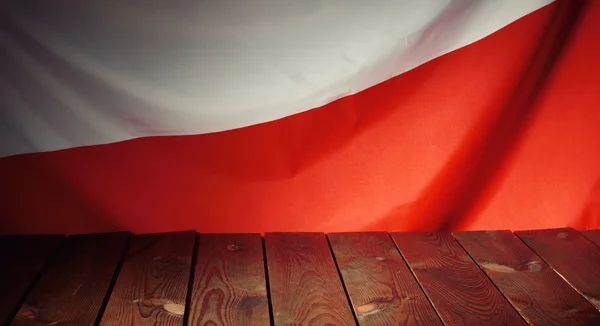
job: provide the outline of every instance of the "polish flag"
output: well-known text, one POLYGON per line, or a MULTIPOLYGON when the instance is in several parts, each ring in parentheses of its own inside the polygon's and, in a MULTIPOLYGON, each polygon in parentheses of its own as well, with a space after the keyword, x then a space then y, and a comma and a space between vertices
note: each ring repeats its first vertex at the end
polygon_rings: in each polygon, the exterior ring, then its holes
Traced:
POLYGON ((141 233, 194 229, 203 232, 215 232, 524 229, 557 227, 600 228, 600 1, 561 0, 383 0, 379 1, 315 0, 300 1, 142 0, 112 1, 8 1, 0 10, 0 233, 81 233, 123 230, 141 233))

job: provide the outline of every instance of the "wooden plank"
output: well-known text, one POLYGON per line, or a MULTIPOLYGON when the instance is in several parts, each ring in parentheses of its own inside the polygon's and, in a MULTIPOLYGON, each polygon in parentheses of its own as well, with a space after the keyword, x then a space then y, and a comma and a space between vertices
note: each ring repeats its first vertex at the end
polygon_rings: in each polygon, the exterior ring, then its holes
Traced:
POLYGON ((600 248, 592 243, 580 233, 573 229, 569 228, 558 229, 536 230, 515 232, 518 236, 556 271, 565 280, 591 303, 600 310, 600 248))
POLYGON ((51 262, 47 266, 40 279, 27 298, 14 319, 12 325, 92 325, 95 321, 127 242, 128 233, 111 233, 107 234, 80 235, 68 237, 59 247, 51 262))
POLYGON ((523 325, 524 321, 474 262, 449 233, 393 233, 392 236, 397 246, 435 308, 444 323, 451 325, 523 325))
POLYGON ((343 287, 326 238, 323 233, 266 233, 265 240, 273 317, 275 325, 356 325, 350 306, 343 287))
POLYGON ((525 320, 531 324, 540 325, 600 325, 600 313, 588 302, 566 283, 558 275, 515 235, 509 231, 482 231, 480 232, 460 232, 454 233, 455 237, 478 264, 525 320))
POLYGON ((355 313, 357 317, 359 325, 441 325, 441 321, 396 248, 389 235, 384 232, 366 232, 362 233, 338 233, 328 234, 332 249, 355 313))
POLYGON ((195 235, 195 231, 140 235, 133 237, 117 280, 101 320, 101 325, 183 325, 186 298, 191 267, 195 235))
POLYGON ((61 235, 36 235, 34 236, 6 236, 0 238, 0 325, 3 325, 14 315, 24 299, 27 290, 33 282, 35 282, 43 267, 64 237, 61 235))
POLYGON ((269 315, 262 245, 262 240, 260 234, 201 234, 199 237, 197 262, 195 268, 193 286, 190 303, 189 325, 269 325, 269 315))
POLYGON ((598 246, 600 246, 600 230, 587 230, 585 231, 581 231, 582 234, 587 238, 598 246))

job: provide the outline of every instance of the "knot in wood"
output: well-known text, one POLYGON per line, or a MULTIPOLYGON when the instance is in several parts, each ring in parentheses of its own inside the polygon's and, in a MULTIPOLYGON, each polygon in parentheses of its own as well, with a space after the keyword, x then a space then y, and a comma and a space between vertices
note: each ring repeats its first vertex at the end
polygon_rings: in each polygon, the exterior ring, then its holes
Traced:
POLYGON ((227 246, 227 250, 232 251, 237 251, 241 250, 241 247, 238 245, 234 243, 232 244, 228 244, 227 246))
POLYGON ((168 312, 175 315, 183 316, 185 311, 185 306, 180 304, 172 303, 167 303, 163 305, 163 309, 168 312))
POLYGON ((357 315, 362 316, 374 313, 378 311, 378 304, 376 303, 369 303, 356 307, 356 311, 357 315))
POLYGON ((358 317, 364 317, 368 315, 374 314, 384 310, 388 307, 398 302, 398 298, 394 297, 389 298, 383 298, 377 299, 363 305, 357 306, 355 309, 358 317))
POLYGON ((25 304, 23 304, 21 308, 19 310, 17 314, 18 317, 30 319, 35 319, 36 317, 36 309, 25 304))
POLYGON ((541 271, 542 267, 541 266, 541 262, 537 261, 532 261, 528 263, 527 262, 527 267, 530 272, 537 272, 541 271))
POLYGON ((487 270, 488 270, 501 273, 511 273, 515 272, 515 269, 509 266, 497 264, 495 263, 485 262, 481 262, 480 265, 487 270))

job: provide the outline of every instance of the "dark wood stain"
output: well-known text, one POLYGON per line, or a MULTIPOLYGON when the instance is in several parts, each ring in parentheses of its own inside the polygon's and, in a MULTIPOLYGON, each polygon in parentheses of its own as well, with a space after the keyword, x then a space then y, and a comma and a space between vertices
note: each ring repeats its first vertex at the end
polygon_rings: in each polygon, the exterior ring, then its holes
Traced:
POLYGON ((323 233, 266 233, 265 240, 272 307, 275 325, 352 325, 356 324, 336 267, 326 238, 323 233))
POLYGON ((600 247, 595 245, 580 233, 573 229, 569 228, 558 229, 536 230, 515 232, 518 236, 555 270, 565 280, 599 310, 600 308, 600 247))
POLYGON ((25 301, 11 325, 92 325, 95 321, 127 242, 128 233, 110 233, 108 234, 78 235, 69 237, 60 245, 54 257, 43 273, 39 281, 25 301))
POLYGON ((477 232, 460 232, 454 233, 455 237, 484 271, 508 300, 516 309, 530 324, 541 325, 600 325, 600 313, 588 302, 566 283, 522 241, 510 231, 479 231, 477 232))
POLYGON ((365 232, 363 233, 338 233, 328 234, 332 249, 354 310, 360 325, 441 325, 441 321, 418 284, 387 233, 383 232, 365 232))
POLYGON ((6 323, 23 299, 28 288, 35 279, 56 248, 64 237, 61 235, 34 235, 32 236, 10 236, 0 237, 0 325, 6 323))
POLYGON ((448 233, 393 233, 393 241, 383 232, 329 234, 330 246, 324 233, 266 233, 265 240, 268 274, 264 268, 263 243, 259 234, 230 234, 200 235, 197 249, 194 245, 194 231, 135 236, 127 250, 119 275, 115 273, 128 243, 129 233, 117 233, 71 236, 0 236, 0 324, 8 323, 13 315, 12 325, 91 325, 98 322, 104 325, 182 325, 186 319, 189 325, 269 325, 272 320, 275 325, 373 325, 483 325, 521 325, 527 322, 540 325, 600 325, 600 230, 578 231, 565 228, 522 232, 498 231, 456 232, 453 237, 448 233), (197 263, 192 267, 194 249, 198 250, 197 263), (106 296, 114 281, 111 297, 106 296), (269 298, 272 309, 269 317, 269 298))
POLYGON ((120 272, 100 324, 106 325, 183 325, 186 298, 190 273, 195 234, 195 231, 140 235, 133 237, 120 272))
POLYGON ((198 254, 190 303, 189 325, 269 325, 269 313, 262 247, 262 240, 260 234, 201 234, 199 237, 198 254))
POLYGON ((585 231, 581 231, 582 234, 587 238, 598 246, 600 246, 600 230, 587 230, 585 231))
POLYGON ((474 262, 449 233, 392 233, 393 239, 444 323, 451 325, 524 325, 524 321, 474 262))

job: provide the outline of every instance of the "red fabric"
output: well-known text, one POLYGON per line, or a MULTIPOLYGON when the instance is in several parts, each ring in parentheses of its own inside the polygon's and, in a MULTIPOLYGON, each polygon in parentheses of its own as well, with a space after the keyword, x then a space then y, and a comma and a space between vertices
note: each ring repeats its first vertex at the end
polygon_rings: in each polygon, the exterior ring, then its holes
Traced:
POLYGON ((600 55, 600 2, 590 1, 561 51, 553 47, 567 23, 572 0, 542 8, 484 39, 364 91, 316 109, 276 121, 230 131, 204 135, 143 138, 119 143, 0 158, 0 233, 77 233, 128 230, 138 233, 193 229, 203 232, 332 231, 389 230, 523 229, 571 226, 582 228, 600 228, 600 92, 600 66, 596 62, 600 55))

